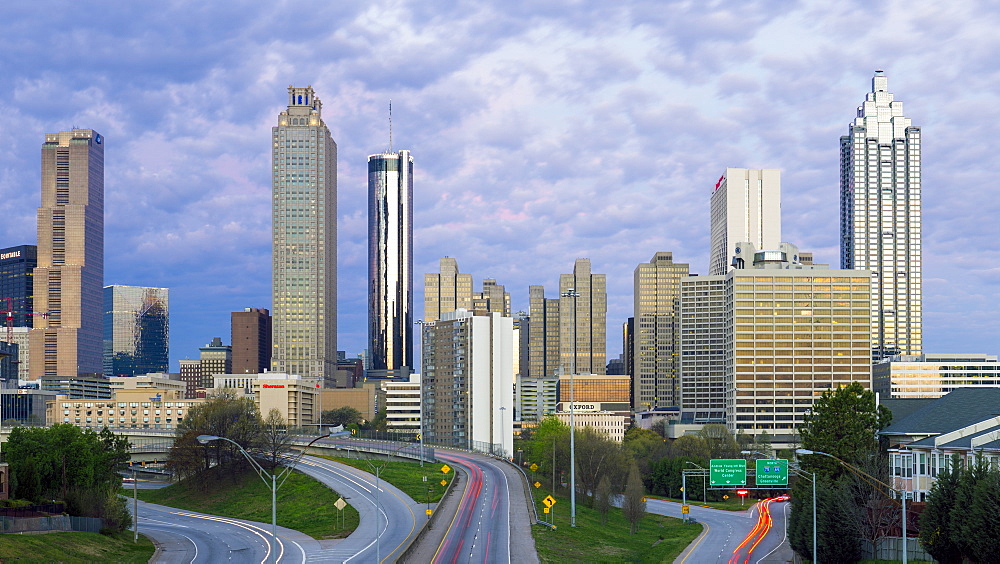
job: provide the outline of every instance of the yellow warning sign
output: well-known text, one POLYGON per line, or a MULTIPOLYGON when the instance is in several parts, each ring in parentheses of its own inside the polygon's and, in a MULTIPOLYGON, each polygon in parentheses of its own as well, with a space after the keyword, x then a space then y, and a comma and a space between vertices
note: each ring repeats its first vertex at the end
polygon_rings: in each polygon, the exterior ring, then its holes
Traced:
POLYGON ((541 501, 547 506, 545 507, 550 507, 557 503, 557 500, 550 495, 548 495, 541 501))
POLYGON ((548 513, 550 512, 550 508, 549 507, 546 507, 542 509, 544 513, 548 513))
POLYGON ((447 481, 445 480, 441 480, 440 484, 441 486, 445 486, 447 485, 447 481))
POLYGON ((541 483, 537 481, 533 484, 535 486, 533 487, 539 488, 541 485, 541 483))
POLYGON ((432 510, 430 509, 426 509, 425 511, 426 515, 430 515, 432 514, 432 510))
POLYGON ((441 472, 445 474, 449 473, 451 469, 447 464, 444 464, 441 468, 441 472))
POLYGON ((690 513, 690 505, 686 504, 683 504, 681 508, 682 514, 686 514, 690 513))
POLYGON ((534 472, 538 470, 538 468, 539 468, 537 464, 533 463, 529 468, 530 470, 534 472))

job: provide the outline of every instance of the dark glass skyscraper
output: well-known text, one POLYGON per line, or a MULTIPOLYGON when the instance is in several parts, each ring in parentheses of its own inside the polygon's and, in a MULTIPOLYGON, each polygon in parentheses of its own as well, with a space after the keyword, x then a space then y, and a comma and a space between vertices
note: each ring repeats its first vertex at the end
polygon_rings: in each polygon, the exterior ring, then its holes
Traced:
POLYGON ((369 156, 368 167, 369 209, 369 346, 372 371, 396 371, 402 368, 413 369, 413 342, 412 290, 413 284, 412 227, 413 161, 409 151, 403 150, 396 153, 383 153, 369 156))
POLYGON ((167 371, 169 360, 169 310, 168 289, 113 285, 104 287, 104 376, 130 376, 167 371))
MULTIPOLYGON (((0 250, 0 299, 11 297, 10 304, 14 312, 33 312, 34 301, 33 280, 33 271, 37 264, 37 245, 21 245, 0 250)), ((33 315, 12 315, 13 325, 17 327, 33 327, 33 315)), ((4 299, 0 304, 0 308, 7 308, 8 302, 4 299)), ((6 323, 6 319, 0 319, 0 324, 6 323)))

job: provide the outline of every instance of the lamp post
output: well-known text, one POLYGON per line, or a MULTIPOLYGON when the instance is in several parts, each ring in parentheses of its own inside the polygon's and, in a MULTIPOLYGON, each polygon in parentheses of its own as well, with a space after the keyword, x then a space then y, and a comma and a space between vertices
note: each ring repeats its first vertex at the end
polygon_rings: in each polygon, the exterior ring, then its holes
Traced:
POLYGON ((573 347, 572 370, 570 376, 570 452, 571 456, 570 481, 571 509, 571 527, 576 527, 575 454, 575 421, 574 414, 575 410, 574 403, 574 377, 577 370, 577 299, 580 295, 574 288, 570 288, 566 291, 561 293, 561 297, 569 297, 573 298, 573 347))
MULTIPOLYGON (((906 494, 905 490, 896 488, 887 484, 856 467, 831 454, 823 452, 801 448, 796 450, 796 454, 807 455, 821 455, 829 457, 835 460, 853 472, 875 482, 900 495, 901 500, 902 520, 902 564, 908 564, 907 541, 907 525, 906 494)), ((814 487, 814 536, 815 534, 815 490, 816 484, 814 479, 813 485, 814 487)))
MULTIPOLYGON (((424 426, 423 381, 423 375, 421 372, 421 380, 419 396, 419 404, 420 430, 419 434, 420 452, 420 466, 424 467, 424 426)), ((423 371, 424 365, 423 367, 422 357, 424 349, 423 342, 423 338, 424 334, 423 329, 426 322, 422 320, 418 320, 414 323, 420 327, 421 359, 420 369, 423 371)))
MULTIPOLYGON (((707 488, 706 486, 707 478, 703 473, 703 500, 702 498, 703 503, 707 503, 707 488)), ((696 463, 689 461, 685 462, 703 470, 705 470, 705 468, 701 466, 696 463)))
MULTIPOLYGON (((270 547, 270 557, 271 561, 276 563, 277 559, 276 509, 276 491, 285 481, 295 465, 295 461, 290 465, 286 466, 282 472, 278 473, 272 471, 270 474, 270 484, 265 477, 268 473, 240 444, 226 437, 205 434, 197 436, 197 440, 202 444, 217 440, 222 440, 227 441, 235 445, 243 455, 253 466, 264 483, 271 488, 272 498, 272 543, 270 547), (278 484, 278 478, 281 478, 281 484, 278 484)), ((314 438, 303 450, 303 454, 315 441, 329 436, 329 434, 314 438)))

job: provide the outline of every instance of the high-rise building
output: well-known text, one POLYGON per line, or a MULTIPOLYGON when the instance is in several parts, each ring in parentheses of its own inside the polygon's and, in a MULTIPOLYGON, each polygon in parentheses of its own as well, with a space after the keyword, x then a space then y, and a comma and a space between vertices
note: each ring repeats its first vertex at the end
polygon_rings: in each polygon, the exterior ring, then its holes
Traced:
POLYGON ((245 308, 242 312, 231 312, 232 366, 232 372, 239 374, 253 374, 264 373, 270 368, 272 347, 272 330, 271 317, 267 308, 245 308))
POLYGON ((997 355, 975 354, 923 354, 921 355, 898 355, 886 358, 872 367, 872 390, 885 399, 938 398, 960 388, 1000 388, 1000 366, 997 355))
POLYGON ((440 259, 439 273, 429 273, 424 275, 424 312, 423 321, 429 323, 442 318, 443 314, 460 309, 472 310, 473 283, 471 274, 460 273, 456 258, 445 257, 440 259))
POLYGON ((369 316, 369 350, 373 370, 403 375, 413 368, 413 271, 412 232, 413 160, 408 150, 402 150, 395 153, 384 153, 368 156, 369 228, 369 316))
POLYGON ((730 431, 756 435, 767 432, 776 443, 787 445, 795 442, 795 429, 803 423, 803 416, 824 391, 857 382, 870 386, 871 370, 868 345, 870 273, 866 271, 829 269, 822 265, 805 265, 789 260, 799 253, 793 245, 785 243, 777 250, 758 251, 752 244, 739 242, 740 255, 751 261, 723 276, 691 277, 681 280, 681 373, 682 419, 698 422, 718 421, 722 410, 730 431))
POLYGON ((200 353, 200 362, 199 366, 201 378, 201 385, 198 387, 209 388, 214 386, 214 376, 220 374, 232 374, 232 347, 229 345, 223 345, 221 338, 215 336, 212 341, 199 349, 200 353))
POLYGON ((483 311, 491 313, 499 313, 504 316, 511 316, 511 305, 510 294, 505 290, 505 286, 497 284, 496 279, 484 279, 482 282, 482 291, 473 294, 472 300, 473 302, 472 309, 475 311, 483 311))
POLYGON ((657 252, 648 263, 639 264, 634 271, 634 313, 632 394, 633 410, 645 411, 661 407, 676 406, 679 402, 678 372, 679 354, 679 319, 678 315, 681 280, 689 276, 689 264, 674 263, 670 252, 657 252))
POLYGON ((903 114, 902 102, 895 101, 887 86, 887 78, 883 71, 876 71, 872 86, 849 129, 848 135, 841 137, 841 268, 872 271, 871 305, 872 309, 872 361, 895 355, 919 355, 922 351, 921 190, 921 132, 903 114))
POLYGON ((288 107, 278 115, 278 125, 272 128, 272 259, 273 371, 313 378, 333 378, 336 369, 337 349, 337 147, 321 115, 322 105, 311 87, 302 88, 288 87, 288 107))
POLYGON ((540 285, 530 285, 529 290, 529 316, 527 320, 527 346, 522 349, 522 365, 526 366, 527 370, 522 369, 522 374, 531 377, 554 377, 558 375, 561 364, 560 351, 560 300, 556 298, 545 298, 544 287, 540 285))
POLYGON ((422 387, 425 440, 430 443, 471 449, 490 453, 512 455, 514 405, 513 319, 496 313, 472 312, 460 309, 444 315, 442 319, 424 325, 422 336, 422 387))
POLYGON ((48 317, 36 317, 30 336, 32 378, 57 377, 63 378, 81 375, 97 375, 103 373, 102 350, 102 335, 104 232, 104 137, 90 129, 73 130, 47 134, 42 149, 41 206, 38 210, 38 265, 34 272, 34 310, 49 313, 48 317))
POLYGON ((559 336, 562 374, 578 373, 593 374, 604 374, 606 369, 606 333, 607 298, 606 285, 606 274, 592 274, 590 259, 578 258, 575 262, 573 274, 560 274, 559 336))
POLYGON ((776 169, 756 169, 728 168, 716 183, 711 198, 711 241, 709 275, 723 275, 731 268, 737 242, 750 242, 757 248, 777 249, 781 238, 780 193, 780 171, 776 169))
POLYGON ((104 286, 104 305, 103 326, 104 336, 103 363, 105 376, 134 376, 168 371, 169 361, 169 289, 118 285, 104 286))
MULTIPOLYGON (((0 307, 5 309, 9 307, 15 312, 30 313, 34 312, 33 270, 37 265, 37 245, 20 245, 12 247, 0 249, 0 307), (9 303, 2 298, 10 298, 9 303)), ((10 316, 14 327, 33 327, 33 316, 19 314, 10 316)), ((6 319, 0 319, 0 323, 6 322, 6 319)))
POLYGON ((196 397, 196 389, 205 387, 201 374, 201 365, 200 360, 183 359, 179 361, 179 377, 181 381, 185 383, 185 399, 192 399, 196 397))

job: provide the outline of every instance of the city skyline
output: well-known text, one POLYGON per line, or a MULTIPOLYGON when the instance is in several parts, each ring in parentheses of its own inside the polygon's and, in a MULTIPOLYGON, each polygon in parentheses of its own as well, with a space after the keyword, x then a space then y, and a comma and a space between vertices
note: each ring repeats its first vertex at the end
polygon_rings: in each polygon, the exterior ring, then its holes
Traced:
POLYGON ((928 135, 923 149, 923 351, 995 354, 1000 331, 1000 307, 993 298, 1000 276, 988 221, 1000 210, 991 182, 992 152, 985 148, 998 127, 990 55, 1000 44, 991 33, 1000 16, 988 3, 936 6, 799 3, 789 6, 722 4, 700 8, 631 2, 619 5, 583 4, 568 11, 485 3, 458 12, 404 1, 393 6, 319 7, 308 25, 290 21, 281 9, 233 10, 178 2, 154 13, 143 6, 127 6, 109 18, 76 5, 51 15, 39 6, 0 7, 3 21, 18 23, 7 33, 0 125, 11 140, 0 159, 0 185, 5 215, 0 247, 34 244, 39 180, 38 140, 43 133, 84 126, 107 134, 105 283, 171 288, 171 370, 216 335, 229 335, 229 313, 248 307, 270 308, 270 149, 267 136, 287 84, 312 84, 325 103, 324 118, 340 148, 338 348, 355 355, 367 342, 366 156, 385 148, 384 105, 392 98, 398 144, 419 154, 414 212, 414 273, 435 273, 440 256, 454 256, 466 272, 500 281, 512 295, 513 311, 528 309, 528 285, 553 286, 573 258, 590 257, 594 271, 608 274, 608 355, 620 353, 619 326, 632 314, 631 271, 656 252, 667 252, 706 275, 710 189, 725 167, 781 169, 782 180, 782 239, 814 253, 816 263, 839 263, 839 140, 877 69, 884 69, 908 116, 928 135), (46 39, 53 24, 68 32, 46 39))

